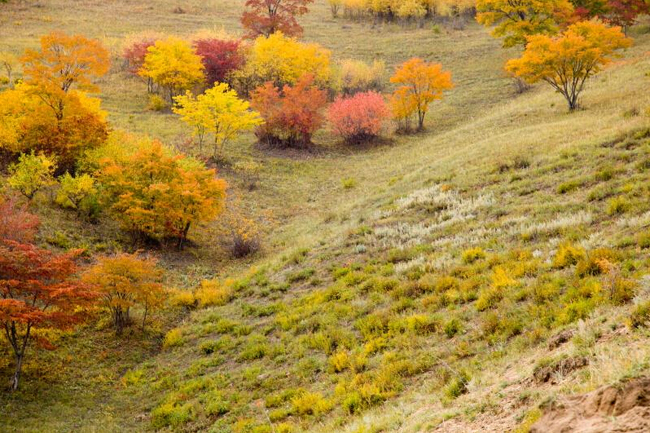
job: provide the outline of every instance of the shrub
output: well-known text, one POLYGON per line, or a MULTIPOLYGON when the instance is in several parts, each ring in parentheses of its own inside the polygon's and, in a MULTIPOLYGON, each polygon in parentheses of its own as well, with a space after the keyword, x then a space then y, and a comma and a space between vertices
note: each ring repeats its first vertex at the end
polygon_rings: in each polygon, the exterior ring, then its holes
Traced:
POLYGON ((370 91, 371 92, 359 93, 347 98, 337 98, 332 104, 329 109, 328 118, 332 126, 334 133, 342 137, 346 142, 351 143, 363 141, 371 139, 379 135, 385 123, 390 117, 390 112, 382 96, 378 93, 370 91))
POLYGON ((445 396, 450 399, 454 399, 467 392, 467 384, 469 383, 470 377, 466 372, 462 371, 457 373, 455 377, 449 382, 444 391, 445 396))
POLYGON ((197 301, 193 293, 189 291, 185 290, 175 289, 169 290, 169 301, 172 306, 177 307, 183 307, 188 309, 192 308, 196 306, 197 301))
POLYGON ((184 342, 183 332, 180 328, 176 328, 167 332, 164 338, 163 345, 164 348, 169 348, 178 346, 183 345, 185 341, 184 342))
POLYGON ((147 106, 147 110, 151 111, 160 112, 166 111, 169 107, 168 102, 164 98, 157 94, 149 94, 149 100, 147 106))
POLYGON ((216 280, 203 280, 200 285, 199 289, 195 292, 195 297, 201 307, 214 306, 221 306, 227 304, 233 298, 233 290, 231 286, 221 284, 216 280))
POLYGON ((289 147, 300 146, 305 146, 311 143, 311 138, 314 132, 320 128, 323 122, 323 116, 321 112, 326 103, 326 92, 313 86, 313 76, 305 75, 294 86, 284 85, 282 92, 270 82, 255 90, 252 95, 252 105, 261 115, 265 122, 263 125, 259 126, 256 133, 259 139, 270 144, 278 144, 289 147))
POLYGON ((646 301, 636 305, 630 314, 628 319, 627 324, 629 328, 634 329, 640 328, 647 325, 650 320, 650 301, 646 301))
POLYGON ((182 405, 175 404, 174 402, 168 402, 155 408, 152 412, 152 424, 155 429, 160 429, 169 426, 176 428, 192 420, 194 416, 193 406, 189 403, 182 405))
POLYGON ((624 197, 616 197, 609 200, 607 204, 607 214, 611 216, 621 214, 626 212, 630 209, 631 205, 624 197))
POLYGON ((603 273, 602 261, 603 259, 610 263, 614 263, 616 261, 617 257, 616 253, 610 249, 604 248, 598 248, 588 253, 587 256, 579 261, 576 266, 576 275, 583 277, 589 275, 594 276, 603 273))
POLYGON ((74 177, 67 173, 59 178, 59 190, 57 191, 56 202, 63 207, 69 207, 80 211, 83 201, 97 192, 95 186, 95 179, 88 174, 84 174, 74 177))
POLYGON ((241 42, 238 40, 230 40, 211 38, 202 38, 194 41, 193 45, 197 54, 201 57, 204 68, 206 82, 210 86, 217 82, 227 82, 227 79, 232 72, 238 70, 244 65, 245 61, 244 55, 241 51, 241 42))
POLYGON ((462 254, 462 261, 466 264, 472 264, 477 261, 485 258, 486 255, 483 249, 478 247, 465 250, 462 254))
POLYGON ((371 65, 359 60, 344 60, 339 64, 338 90, 345 95, 352 95, 360 92, 379 91, 383 90, 386 73, 385 63, 382 61, 374 61, 371 65))
POLYGON ((582 183, 578 180, 574 180, 566 182, 565 182, 559 185, 557 189, 558 194, 565 194, 573 191, 580 187, 582 183))
POLYGON ((31 200, 37 192, 43 188, 55 184, 53 174, 56 166, 53 160, 42 154, 37 155, 32 152, 31 154, 21 154, 17 163, 13 164, 9 167, 10 176, 7 180, 9 186, 19 192, 27 198, 31 200))
POLYGON ((503 298, 503 294, 501 289, 494 287, 490 287, 482 290, 481 291, 478 298, 476 302, 476 309, 479 311, 484 311, 490 308, 492 308, 503 298))
POLYGON ((313 415, 318 416, 328 412, 332 409, 332 403, 323 398, 321 394, 313 392, 304 392, 291 400, 295 413, 301 416, 308 415, 313 415))
POLYGON ((569 243, 565 243, 560 245, 555 255, 553 262, 553 266, 560 269, 577 264, 581 260, 585 258, 585 251, 581 248, 576 247, 569 243))

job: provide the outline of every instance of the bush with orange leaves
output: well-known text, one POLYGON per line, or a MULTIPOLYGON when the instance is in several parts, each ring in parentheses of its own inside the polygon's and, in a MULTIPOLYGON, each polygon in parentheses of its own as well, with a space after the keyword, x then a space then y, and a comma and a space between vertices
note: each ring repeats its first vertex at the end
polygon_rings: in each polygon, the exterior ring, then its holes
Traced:
POLYGON ((269 144, 290 147, 303 147, 310 144, 313 133, 321 127, 324 119, 322 111, 327 101, 327 96, 325 91, 315 87, 313 76, 304 74, 294 86, 285 85, 281 91, 273 83, 269 82, 255 90, 252 95, 252 107, 260 113, 265 123, 258 127, 256 134, 260 140, 269 144))

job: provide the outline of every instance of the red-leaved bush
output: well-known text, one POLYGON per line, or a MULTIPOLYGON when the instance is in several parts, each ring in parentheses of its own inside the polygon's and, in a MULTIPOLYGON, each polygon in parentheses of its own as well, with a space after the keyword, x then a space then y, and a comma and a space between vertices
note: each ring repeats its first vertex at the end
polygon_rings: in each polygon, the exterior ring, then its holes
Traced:
POLYGON ((368 91, 370 92, 358 93, 353 96, 346 98, 339 97, 331 104, 328 114, 328 119, 331 124, 334 133, 340 136, 346 141, 350 143, 363 141, 371 139, 379 135, 384 124, 390 117, 391 113, 382 96, 378 92, 368 91))
POLYGON ((230 72, 240 69, 244 65, 245 59, 240 49, 241 42, 237 40, 226 40, 212 38, 208 39, 199 39, 194 42, 194 47, 197 54, 201 57, 205 69, 206 83, 211 86, 216 82, 225 82, 230 72))
POLYGON ((292 147, 305 146, 311 143, 311 135, 322 126, 324 118, 322 111, 327 101, 327 96, 325 91, 313 86, 313 76, 305 75, 293 86, 285 85, 281 91, 270 82, 256 89, 251 96, 252 100, 251 104, 254 109, 260 113, 265 122, 257 129, 256 133, 259 139, 270 144, 292 147))
POLYGON ((135 40, 124 48, 122 56, 126 62, 128 70, 133 74, 137 75, 139 70, 142 68, 146 56, 148 52, 148 48, 154 45, 157 39, 155 36, 146 35, 141 37, 140 39, 135 40))
POLYGON ((18 205, 16 197, 10 197, 4 198, 0 195, 0 242, 7 240, 21 242, 29 242, 33 240, 39 225, 39 218, 28 212, 25 206, 18 205))

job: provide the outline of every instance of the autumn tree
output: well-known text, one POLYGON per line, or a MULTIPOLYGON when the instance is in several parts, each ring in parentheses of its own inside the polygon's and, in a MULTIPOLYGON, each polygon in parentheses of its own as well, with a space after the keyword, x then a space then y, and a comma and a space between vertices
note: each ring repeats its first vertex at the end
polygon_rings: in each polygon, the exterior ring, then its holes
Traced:
POLYGON ((55 200, 57 204, 61 205, 62 207, 75 209, 79 215, 83 207, 85 201, 97 193, 96 183, 94 178, 90 175, 86 173, 78 174, 74 177, 67 172, 59 178, 59 186, 55 200))
POLYGON ((31 200, 37 192, 45 187, 53 185, 55 183, 53 175, 56 167, 55 161, 42 154, 32 154, 21 154, 17 163, 10 165, 9 170, 10 175, 7 181, 10 187, 19 192, 28 199, 31 200))
POLYGON ((641 15, 650 13, 650 3, 645 0, 608 0, 607 11, 603 14, 598 16, 608 23, 613 25, 622 27, 627 34, 627 29, 634 24, 638 16, 641 15))
POLYGON ((0 85, 2 85, 5 79, 10 88, 13 88, 14 83, 13 79, 13 73, 15 72, 16 66, 18 62, 18 58, 12 53, 4 51, 0 51, 0 70, 4 72, 5 76, 1 81, 0 79, 0 85))
POLYGON ((313 85, 313 76, 306 75, 297 82, 295 86, 285 85, 282 91, 270 82, 255 90, 252 95, 252 107, 262 115, 264 123, 258 127, 256 132, 259 139, 271 144, 279 144, 290 147, 299 146, 305 146, 311 143, 311 138, 314 132, 320 128, 324 119, 322 111, 327 101, 327 93, 313 85))
POLYGON ((551 85, 556 91, 564 96, 571 112, 578 107, 578 99, 588 78, 596 74, 617 56, 617 50, 632 46, 632 40, 625 37, 619 27, 610 28, 598 22, 588 21, 583 21, 572 25, 560 36, 554 37, 539 35, 528 37, 528 45, 521 58, 510 60, 506 66, 507 70, 531 83, 544 81, 551 85))
POLYGON ((269 36, 279 31, 290 36, 299 36, 303 33, 303 29, 298 23, 296 17, 306 14, 308 11, 308 6, 315 0, 246 0, 245 5, 246 9, 242 16, 241 21, 247 32, 246 37, 253 39, 259 36, 269 36))
POLYGON ((331 73, 330 62, 331 52, 317 44, 311 43, 302 43, 279 32, 267 37, 262 37, 257 38, 248 52, 247 61, 244 67, 233 75, 234 80, 241 94, 246 94, 270 80, 275 86, 280 88, 286 84, 293 85, 302 77, 307 74, 312 76, 315 84, 325 89, 331 80, 331 73))
POLYGON ((32 242, 39 225, 39 218, 28 212, 25 205, 19 205, 18 201, 15 197, 11 196, 6 197, 0 196, 0 239, 6 241, 10 240, 22 243, 32 242))
POLYGON ((346 98, 337 98, 330 106, 328 112, 328 119, 334 132, 348 142, 351 143, 363 141, 371 139, 379 135, 385 123, 390 117, 390 111, 383 98, 380 93, 369 91, 371 92, 358 93, 353 96, 346 98))
POLYGON ((200 56, 204 67, 206 83, 211 86, 216 83, 227 82, 230 74, 234 71, 239 70, 244 64, 246 60, 242 52, 241 45, 241 41, 211 38, 202 38, 193 42, 196 53, 200 56))
POLYGON ((412 58, 401 65, 390 79, 391 83, 398 85, 392 96, 393 112, 395 119, 405 121, 415 114, 417 119, 417 130, 423 130, 425 117, 432 102, 438 99, 442 99, 444 91, 453 88, 451 73, 443 70, 441 64, 428 63, 419 58, 412 58))
MULTIPOLYGON (((148 31, 137 34, 130 37, 125 40, 122 51, 122 57, 126 67, 129 72, 134 75, 139 75, 139 72, 144 65, 145 58, 148 53, 149 48, 155 45, 156 41, 166 38, 162 33, 148 31)), ((147 83, 148 92, 152 93, 154 89, 153 86, 153 80, 149 77, 144 77, 147 83)))
POLYGON ((149 78, 156 84, 163 88, 166 96, 171 104, 174 97, 181 94, 204 81, 204 68, 201 59, 187 42, 177 38, 170 37, 163 40, 156 41, 154 45, 149 47, 142 67, 139 72, 142 77, 149 78))
POLYGON ((64 254, 56 254, 32 245, 4 239, 0 244, 0 323, 4 329, 5 337, 13 350, 15 361, 15 368, 10 387, 15 391, 18 387, 23 363, 29 343, 33 341, 47 349, 54 349, 47 337, 49 331, 68 329, 84 319, 84 308, 94 301, 96 294, 85 285, 74 279, 77 270, 75 259, 81 251, 75 251, 64 254))
POLYGON ((42 37, 40 50, 27 50, 22 58, 25 79, 24 84, 0 94, 0 131, 10 131, 0 141, 0 147, 11 152, 39 151, 57 156, 60 169, 71 169, 82 150, 101 144, 107 137, 107 126, 104 113, 100 108, 100 99, 88 97, 86 92, 97 92, 97 88, 92 82, 93 78, 101 76, 108 70, 108 53, 98 41, 56 32, 42 37))
POLYGON ((562 24, 569 20, 573 14, 573 5, 567 0, 477 0, 477 21, 486 26, 496 26, 493 31, 493 36, 504 38, 503 47, 509 47, 526 44, 527 36, 541 34, 556 34, 560 29, 562 24))
POLYGON ((214 170, 206 169, 202 163, 182 155, 176 155, 157 141, 142 140, 134 151, 121 154, 107 155, 101 159, 98 177, 104 189, 103 200, 110 208, 114 217, 120 221, 124 228, 141 237, 163 241, 174 238, 178 247, 182 248, 187 238, 190 228, 198 223, 211 220, 221 213, 225 196, 226 185, 224 181, 217 178, 214 170))
POLYGON ((223 148, 227 142, 246 130, 251 130, 262 122, 258 113, 250 110, 250 104, 238 97, 236 92, 230 89, 227 83, 217 83, 214 87, 195 97, 190 93, 175 98, 176 106, 172 109, 188 124, 193 127, 201 145, 206 132, 212 133, 214 137, 213 155, 215 159, 221 156, 223 148))
POLYGON ((142 321, 141 326, 144 331, 147 316, 153 309, 161 306, 164 299, 164 291, 161 282, 163 271, 157 267, 157 261, 151 257, 140 257, 137 253, 133 254, 122 253, 112 256, 103 256, 98 258, 97 263, 84 274, 83 281, 94 287, 100 295, 106 309, 110 312, 113 325, 117 334, 121 335, 125 327, 131 323, 130 313, 132 308, 137 307, 142 309, 142 321))
POLYGON ((57 120, 62 121, 66 107, 66 94, 73 88, 88 92, 95 92, 99 89, 92 83, 92 78, 103 76, 109 69, 109 54, 99 41, 86 38, 80 35, 70 36, 60 32, 54 32, 42 37, 40 43, 40 50, 26 50, 22 60, 26 83, 32 86, 32 91, 48 106, 52 109, 57 120))

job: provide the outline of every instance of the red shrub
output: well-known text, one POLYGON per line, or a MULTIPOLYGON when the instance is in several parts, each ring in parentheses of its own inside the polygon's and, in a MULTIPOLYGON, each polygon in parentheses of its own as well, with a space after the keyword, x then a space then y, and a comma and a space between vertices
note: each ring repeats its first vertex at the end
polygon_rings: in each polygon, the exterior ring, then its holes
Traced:
POLYGON ((129 72, 136 75, 143 65, 145 57, 148 52, 148 48, 154 45, 157 39, 155 36, 144 36, 141 38, 134 41, 129 45, 124 48, 122 56, 125 61, 126 61, 129 72))
POLYGON ((39 219, 34 215, 30 213, 26 210, 26 206, 20 206, 17 202, 16 198, 12 197, 8 197, 4 198, 0 196, 0 242, 5 241, 30 242, 33 240, 39 225, 39 219))
POLYGON ((312 134, 321 127, 323 120, 322 108, 326 105, 327 99, 326 92, 313 86, 313 76, 305 75, 294 86, 284 85, 282 92, 270 82, 256 89, 252 95, 252 107, 260 113, 265 122, 257 131, 258 138, 272 144, 279 144, 291 147, 308 145, 311 141, 312 134))
POLYGON ((390 111, 381 95, 377 92, 369 91, 370 92, 359 93, 348 98, 337 98, 332 104, 329 109, 328 118, 332 126, 333 132, 339 135, 348 142, 357 142, 367 140, 375 137, 379 135, 384 124, 390 117, 390 111))
POLYGON ((223 40, 211 38, 213 39, 199 39, 194 42, 194 47, 197 54, 201 57, 205 70, 206 80, 207 84, 211 86, 216 82, 224 82, 230 72, 240 69, 244 65, 245 59, 240 50, 241 41, 235 40, 223 40))

